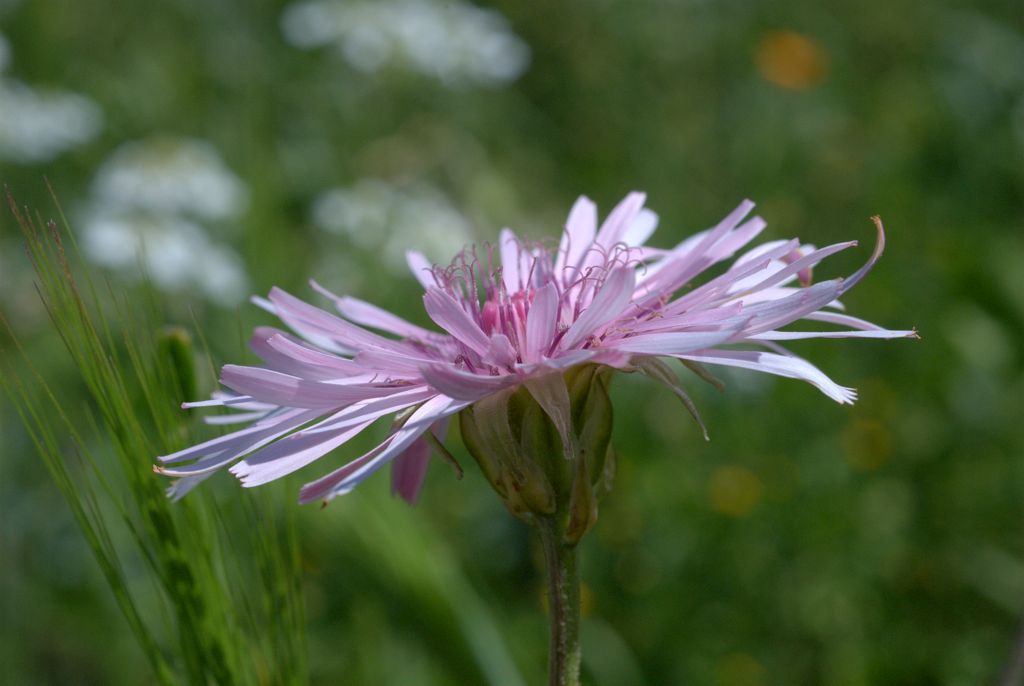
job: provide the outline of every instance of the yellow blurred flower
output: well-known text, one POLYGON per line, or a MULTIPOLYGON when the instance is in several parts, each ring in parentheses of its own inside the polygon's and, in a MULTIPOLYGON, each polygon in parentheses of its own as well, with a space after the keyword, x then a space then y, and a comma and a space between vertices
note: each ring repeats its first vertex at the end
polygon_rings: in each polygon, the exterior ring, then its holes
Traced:
POLYGON ((819 84, 827 74, 827 57, 823 49, 815 42, 806 36, 792 31, 777 31, 766 34, 761 40, 757 49, 755 60, 758 71, 765 80, 777 86, 792 90, 803 90, 819 84))
POLYGON ((734 517, 745 517, 751 513, 761 499, 763 488, 762 482, 756 474, 745 467, 733 465, 729 465, 717 468, 709 481, 708 493, 711 504, 716 511, 734 517))
POLYGON ((864 471, 873 471, 878 469, 890 459, 892 451, 892 437, 890 431, 883 423, 873 419, 864 418, 853 421, 844 428, 842 436, 842 444, 846 461, 856 469, 864 471))
POLYGON ((765 668, 757 659, 747 653, 731 653, 720 659, 716 666, 716 685, 721 686, 760 686, 765 683, 765 668))

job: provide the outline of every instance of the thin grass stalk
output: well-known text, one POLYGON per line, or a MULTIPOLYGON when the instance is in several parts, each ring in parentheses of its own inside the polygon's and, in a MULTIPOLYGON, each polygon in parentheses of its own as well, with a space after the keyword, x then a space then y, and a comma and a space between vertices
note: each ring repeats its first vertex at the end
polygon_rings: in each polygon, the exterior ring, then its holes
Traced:
POLYGON ((47 223, 20 211, 8 194, 12 211, 23 233, 28 254, 36 272, 40 297, 100 416, 96 423, 110 439, 117 480, 111 482, 102 464, 94 459, 62 399, 32 365, 8 323, 3 322, 31 371, 33 388, 43 395, 41 403, 16 374, 3 373, 3 384, 86 539, 136 637, 153 668, 158 684, 178 683, 161 650, 151 623, 144 620, 132 594, 102 502, 111 502, 135 549, 154 575, 173 612, 180 672, 187 683, 302 683, 305 674, 302 611, 282 612, 281 605, 300 606, 294 529, 260 528, 247 539, 248 550, 237 552, 237 559, 254 559, 264 569, 254 590, 272 598, 262 620, 239 624, 237 601, 226 589, 230 587, 223 543, 238 537, 219 533, 213 523, 218 509, 205 498, 173 506, 164 495, 162 483, 151 473, 151 457, 161 452, 186 429, 177 408, 184 385, 174 365, 159 357, 149 338, 136 332, 154 331, 155 298, 141 318, 128 300, 110 293, 124 336, 116 337, 87 272, 79 283, 72 271, 62 234, 53 222, 47 223), (287 648, 281 660, 272 649, 258 668, 251 659, 251 640, 273 626, 277 632, 271 642, 287 648), (81 475, 72 473, 64 457, 57 431, 69 433, 78 453, 84 456, 81 475), (276 625, 266 621, 270 611, 277 612, 276 625))

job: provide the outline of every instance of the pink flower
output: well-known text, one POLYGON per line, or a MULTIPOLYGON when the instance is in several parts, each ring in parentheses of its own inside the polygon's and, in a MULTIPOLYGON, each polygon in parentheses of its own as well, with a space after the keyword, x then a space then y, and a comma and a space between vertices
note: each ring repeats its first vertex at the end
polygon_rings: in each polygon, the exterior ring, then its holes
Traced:
POLYGON ((853 241, 816 249, 795 239, 766 242, 740 255, 724 272, 696 287, 690 284, 713 265, 731 259, 766 227, 761 217, 746 218, 754 204, 746 200, 717 225, 665 250, 644 246, 657 224, 657 215, 644 208, 643 193, 630 193, 598 227, 596 205, 584 196, 573 205, 557 250, 519 240, 510 230, 502 230, 497 247, 467 248, 447 267, 432 266, 420 253, 408 253, 410 269, 423 286, 426 312, 442 332, 424 329, 364 301, 315 288, 331 300, 339 315, 322 310, 276 288, 256 303, 282 320, 297 336, 266 326, 257 329, 249 345, 264 362, 262 367, 225 365, 220 381, 231 391, 184 407, 222 405, 242 412, 206 419, 211 424, 249 423, 248 427, 161 458, 159 472, 179 478, 169 492, 179 498, 217 470, 227 466, 249 488, 295 472, 337 448, 382 417, 396 416, 394 428, 378 447, 301 488, 301 503, 345 494, 385 464, 394 462, 393 489, 410 502, 417 497, 435 438, 443 438, 448 418, 483 398, 513 387, 525 386, 565 437, 569 433, 568 398, 561 375, 572 366, 590 364, 645 373, 670 386, 694 410, 670 369, 658 358, 676 358, 691 363, 733 366, 805 380, 839 403, 853 403, 856 391, 838 385, 809 362, 786 351, 779 342, 809 338, 913 338, 916 332, 888 330, 843 313, 838 298, 863 278, 882 254, 885 233, 877 217, 877 245, 866 264, 849 277, 810 284, 811 270, 826 257, 856 245, 853 241), (825 331, 781 331, 798 319, 843 327, 825 331))

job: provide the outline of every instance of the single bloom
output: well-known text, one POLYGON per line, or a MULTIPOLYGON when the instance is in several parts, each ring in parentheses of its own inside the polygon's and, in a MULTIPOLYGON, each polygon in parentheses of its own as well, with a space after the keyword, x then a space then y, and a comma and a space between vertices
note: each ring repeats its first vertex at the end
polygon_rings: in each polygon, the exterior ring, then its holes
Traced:
MULTIPOLYGON (((223 406, 239 412, 206 418, 210 424, 248 424, 244 428, 161 458, 157 472, 176 477, 169 494, 176 499, 225 466, 247 487, 265 484, 299 470, 339 447, 381 418, 394 417, 392 429, 379 446, 301 488, 300 501, 328 500, 349 491, 384 465, 392 463, 392 489, 411 503, 417 498, 432 451, 441 450, 449 418, 458 413, 466 445, 512 510, 547 511, 551 487, 582 503, 580 487, 598 486, 599 475, 563 479, 548 466, 538 493, 530 493, 532 463, 516 456, 537 442, 523 433, 532 409, 520 402, 525 396, 555 431, 567 464, 592 445, 603 454, 608 433, 588 417, 610 414, 604 380, 613 371, 641 372, 672 387, 696 418, 696 411, 665 358, 676 358, 703 377, 705 364, 738 367, 807 381, 838 403, 853 403, 856 391, 837 384, 811 363, 785 350, 781 342, 812 338, 915 338, 913 330, 889 330, 845 313, 838 299, 869 272, 884 250, 884 230, 876 217, 877 241, 868 262, 850 276, 811 284, 811 270, 826 257, 857 245, 854 240, 817 249, 796 239, 769 241, 732 258, 760 234, 766 222, 750 213, 754 204, 746 200, 718 224, 666 250, 644 245, 656 228, 658 216, 644 207, 645 194, 630 193, 599 225, 595 203, 581 196, 572 207, 557 249, 525 241, 504 228, 496 246, 467 247, 446 267, 432 265, 418 252, 408 252, 408 265, 425 290, 424 309, 441 331, 423 328, 362 300, 313 287, 331 301, 337 314, 315 307, 278 288, 253 302, 277 316, 293 333, 269 327, 257 328, 249 344, 263 366, 224 365, 220 381, 228 390, 184 407, 223 406), (831 326, 815 331, 781 330, 799 319, 831 326), (727 269, 698 285, 694 282, 712 266, 732 259, 727 269)), ((599 469, 593 461, 576 460, 580 470, 599 469)))

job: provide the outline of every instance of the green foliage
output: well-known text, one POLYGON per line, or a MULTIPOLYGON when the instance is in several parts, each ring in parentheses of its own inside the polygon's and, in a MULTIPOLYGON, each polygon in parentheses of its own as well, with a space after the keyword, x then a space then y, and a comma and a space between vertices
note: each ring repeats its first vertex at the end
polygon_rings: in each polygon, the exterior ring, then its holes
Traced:
POLYGON ((72 416, 58 390, 33 366, 31 356, 7 326, 28 373, 5 369, 2 381, 35 445, 85 537, 159 683, 280 684, 304 682, 304 623, 298 573, 297 539, 289 516, 282 525, 273 521, 274 504, 268 499, 246 512, 226 512, 207 496, 175 506, 164 494, 164 484, 152 472, 151 457, 188 436, 183 415, 175 409, 183 388, 194 387, 191 346, 181 331, 155 338, 139 332, 157 331, 151 312, 139 311, 138 305, 109 292, 109 317, 89 276, 79 282, 74 270, 74 245, 54 221, 45 222, 18 209, 12 198, 10 205, 23 234, 47 311, 99 417, 89 432, 72 416), (124 559, 128 554, 142 559, 170 612, 169 626, 163 627, 144 614, 124 559), (129 545, 115 544, 118 526, 127 530, 129 545))
MULTIPOLYGON (((0 177, 25 204, 49 207, 41 175, 48 175, 80 232, 96 207, 95 173, 124 142, 170 135, 207 140, 250 191, 245 213, 204 228, 242 259, 254 294, 278 285, 314 301, 308 277, 428 325, 414 280, 394 265, 404 247, 430 250, 437 227, 400 234, 389 213, 385 229, 330 232, 312 208, 326 190, 371 180, 399 190, 425 183, 450 200, 481 240, 494 240, 504 224, 533 240, 555 236, 574 197, 585 192, 605 211, 630 188, 645 189, 661 221, 653 243, 664 248, 715 222, 744 196, 757 200, 769 240, 796 236, 818 245, 871 236, 870 215, 885 219, 889 245, 876 270, 844 299, 851 313, 891 327, 918 326, 922 342, 820 341, 792 346, 838 381, 859 388, 858 405, 841 409, 799 383, 720 370, 724 394, 684 373, 678 376, 709 430, 708 443, 672 392, 637 374, 614 382, 616 484, 580 549, 585 590, 584 669, 587 684, 991 684, 1008 654, 1024 603, 1024 416, 1024 282, 1021 50, 1024 38, 1019 1, 867 0, 860 2, 488 2, 531 49, 531 67, 516 81, 487 88, 456 87, 391 64, 373 73, 348 64, 342 50, 301 50, 282 39, 281 15, 290 2, 0 1, 0 30, 11 46, 2 79, 87 94, 102 109, 104 126, 97 138, 45 164, 0 159, 0 177)), ((293 505, 296 488, 369 448, 372 435, 282 483, 244 492, 228 475, 217 475, 177 505, 167 507, 179 552, 159 551, 158 516, 142 509, 167 483, 149 471, 155 455, 216 435, 177 407, 210 391, 218 363, 245 361, 244 342, 252 327, 276 322, 253 306, 224 307, 194 290, 140 287, 134 269, 106 270, 82 299, 103 305, 107 320, 86 336, 72 295, 57 302, 71 333, 51 325, 34 289, 17 224, 0 211, 0 306, 36 370, 27 367, 10 336, 0 333, 0 369, 16 402, 0 404, 0 660, 11 683, 138 684, 153 674, 187 675, 178 619, 218 631, 230 670, 268 673, 305 654, 290 626, 307 626, 309 677, 315 683, 508 683, 541 681, 547 646, 537 548, 522 524, 509 516, 454 435, 447 442, 467 471, 462 482, 435 465, 415 510, 389 497, 383 473, 325 510, 293 505), (177 350, 160 348, 164 324, 204 334, 214 363, 198 357, 194 397, 177 350), (202 610, 176 609, 163 585, 175 554, 192 564, 202 610), (280 610, 302 577, 307 621, 280 610), (264 580, 278 565, 302 565, 284 586, 271 593, 264 580), (284 527, 278 553, 253 553, 276 527, 284 527), (214 596, 209 576, 248 603, 214 596), (82 347, 67 353, 61 335, 82 347)), ((849 274, 866 254, 864 246, 824 264, 818 279, 849 274)), ((57 260, 46 260, 47 279, 66 289, 57 260)))

